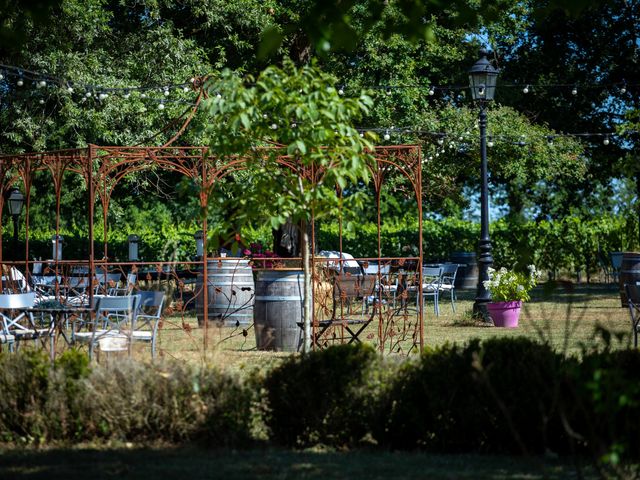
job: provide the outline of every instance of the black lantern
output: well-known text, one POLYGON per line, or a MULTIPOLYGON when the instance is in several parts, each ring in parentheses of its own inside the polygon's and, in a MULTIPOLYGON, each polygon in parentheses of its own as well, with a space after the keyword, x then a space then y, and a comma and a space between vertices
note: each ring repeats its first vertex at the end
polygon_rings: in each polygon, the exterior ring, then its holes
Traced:
POLYGON ((202 230, 198 231, 194 234, 194 238, 196 243, 196 256, 198 259, 202 259, 204 255, 204 234, 202 230))
POLYGON ((13 235, 13 252, 12 259, 18 259, 18 222, 26 199, 19 189, 14 188, 9 191, 6 199, 8 211, 12 218, 14 230, 13 235))
POLYGON ((128 235, 128 260, 131 262, 135 261, 139 261, 139 243, 140 237, 134 234, 128 235))
POLYGON ((478 267, 479 271, 476 297, 473 308, 474 315, 479 316, 488 321, 487 305, 491 300, 490 292, 484 287, 484 282, 488 280, 488 269, 493 264, 492 249, 489 233, 489 209, 487 151, 487 123, 486 104, 494 98, 498 74, 498 70, 488 61, 486 51, 481 49, 479 59, 468 72, 472 98, 478 102, 480 108, 479 115, 480 143, 481 173, 481 193, 480 197, 481 215, 481 233, 479 243, 478 267))
POLYGON ((469 71, 469 81, 473 100, 485 100, 490 101, 494 99, 497 79, 499 71, 491 64, 487 58, 487 54, 486 50, 479 50, 480 58, 469 71))

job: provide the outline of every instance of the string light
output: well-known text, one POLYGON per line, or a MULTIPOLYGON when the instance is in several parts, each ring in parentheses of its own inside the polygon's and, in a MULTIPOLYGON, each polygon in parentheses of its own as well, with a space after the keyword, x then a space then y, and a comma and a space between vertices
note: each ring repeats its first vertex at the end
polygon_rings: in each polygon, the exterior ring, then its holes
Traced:
POLYGON ((578 92, 577 88, 578 87, 574 86, 571 91, 571 94, 574 96, 576 96, 578 92))
POLYGON ((24 80, 21 78, 19 78, 16 83, 18 87, 22 87, 24 84, 24 80))
POLYGON ((609 136, 607 135, 606 134, 603 140, 603 144, 606 146, 608 146, 610 143, 609 136))
POLYGON ((620 93, 624 95, 625 93, 626 95, 627 90, 626 86, 626 82, 623 81, 622 86, 620 88, 620 93))
POLYGON ((528 94, 530 90, 529 89, 529 85, 527 85, 522 89, 524 90, 522 90, 524 94, 528 94))
POLYGON ((391 137, 388 130, 387 130, 384 135, 384 137, 383 137, 385 141, 391 140, 390 139, 391 137))
POLYGON ((342 86, 338 89, 338 94, 340 95, 344 95, 344 90, 342 86))
POLYGON ((165 105, 163 100, 161 100, 160 103, 159 103, 157 108, 160 110, 164 110, 165 109, 165 105))
POLYGON ((46 87, 47 83, 45 80, 41 80, 37 82, 37 87, 40 88, 46 87))
POLYGON ((553 146, 554 144, 554 140, 552 136, 547 136, 547 142, 548 146, 553 146))
POLYGON ((434 88, 430 87, 429 86, 428 94, 431 96, 432 96, 436 93, 435 92, 434 88))
POLYGON ((490 136, 487 142, 487 147, 492 148, 494 145, 494 143, 490 136))

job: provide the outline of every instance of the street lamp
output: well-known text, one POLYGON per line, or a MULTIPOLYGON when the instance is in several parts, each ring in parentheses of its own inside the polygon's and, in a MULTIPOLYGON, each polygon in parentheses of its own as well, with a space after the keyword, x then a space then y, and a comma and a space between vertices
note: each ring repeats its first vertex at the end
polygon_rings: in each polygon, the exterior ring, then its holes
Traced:
POLYGON ((201 231, 197 231, 194 235, 194 238, 196 242, 196 256, 199 260, 203 258, 204 254, 204 234, 202 230, 199 230, 201 231))
POLYGON ((25 198, 19 189, 14 188, 8 192, 7 203, 9 213, 12 217, 14 229, 13 236, 13 259, 18 259, 18 221, 24 205, 25 198))
POLYGON ((486 109, 487 103, 494 99, 498 70, 488 61, 486 50, 481 50, 479 59, 468 72, 472 97, 479 105, 480 152, 481 162, 481 194, 480 198, 481 210, 481 234, 479 242, 479 252, 478 265, 479 271, 476 297, 473 308, 474 315, 479 316, 486 320, 488 316, 486 306, 491 300, 490 292, 484 287, 484 281, 488 280, 488 269, 493 263, 491 243, 489 233, 488 176, 487 164, 486 139, 487 120, 486 109))
POLYGON ((128 235, 128 260, 131 262, 135 261, 139 261, 139 243, 140 237, 134 234, 128 235))

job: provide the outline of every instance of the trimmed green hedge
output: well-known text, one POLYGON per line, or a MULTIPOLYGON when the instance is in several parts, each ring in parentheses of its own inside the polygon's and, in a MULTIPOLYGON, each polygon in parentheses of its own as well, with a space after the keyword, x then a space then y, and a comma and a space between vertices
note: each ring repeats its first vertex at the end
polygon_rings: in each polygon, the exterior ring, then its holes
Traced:
MULTIPOLYGON (((590 274, 599 271, 603 263, 609 264, 608 252, 629 250, 637 245, 638 231, 636 219, 619 216, 611 216, 584 220, 574 217, 553 221, 515 223, 502 219, 491 224, 491 235, 495 265, 520 268, 533 263, 540 269, 555 272, 562 271, 570 273, 581 271, 590 274)), ((479 224, 453 219, 431 220, 423 223, 423 248, 426 261, 446 261, 456 251, 475 251, 479 234, 479 224)), ((141 258, 148 260, 189 260, 195 253, 195 244, 192 231, 171 225, 145 225, 135 230, 141 238, 140 250, 141 258)), ((399 223, 382 225, 381 234, 382 256, 418 256, 418 226, 416 220, 407 220, 399 223)), ((343 231, 343 249, 356 257, 377 257, 377 225, 363 224, 353 231, 343 231)), ((61 232, 65 239, 64 252, 74 252, 63 255, 68 258, 72 255, 87 255, 88 247, 83 233, 77 230, 61 232)), ((51 258, 50 232, 41 231, 31 231, 30 248, 32 257, 51 258)), ((336 250, 339 244, 338 224, 321 224, 317 230, 319 249, 336 250)), ((109 254, 112 259, 127 260, 127 231, 119 230, 109 233, 109 254)), ((260 241, 267 245, 271 243, 271 231, 267 226, 256 229, 247 228, 243 233, 246 242, 260 241)), ((100 258, 103 246, 101 242, 95 242, 95 250, 100 258)), ((5 252, 11 249, 10 237, 4 236, 5 252)))
MULTIPOLYGON (((609 264, 608 252, 627 250, 637 245, 637 225, 634 219, 618 216, 612 216, 583 220, 573 216, 555 221, 528 222, 516 223, 502 219, 492 223, 490 227, 494 262, 498 266, 522 268, 533 263, 541 270, 570 272, 583 271, 588 275, 598 271, 603 263, 609 264)), ((447 261, 453 252, 464 251, 475 251, 480 232, 479 224, 453 219, 425 220, 423 224, 423 250, 426 261, 447 261)), ((384 225, 381 230, 381 248, 383 257, 418 255, 418 225, 414 220, 393 225, 384 225)), ((357 257, 368 257, 377 256, 377 226, 372 224, 358 226, 357 232, 343 232, 343 250, 357 257)), ((321 226, 319 233, 319 246, 325 249, 336 249, 339 242, 337 225, 321 226)))
POLYGON ((446 453, 467 452, 523 454, 584 454, 602 462, 640 461, 640 350, 585 350, 580 357, 563 357, 548 346, 522 337, 471 341, 467 346, 448 345, 409 359, 383 358, 368 345, 343 345, 301 356, 293 355, 264 376, 251 376, 247 382, 213 369, 198 369, 174 362, 147 365, 121 361, 110 366, 90 365, 86 356, 75 351, 64 352, 52 366, 44 352, 31 350, 0 356, 0 441, 18 445, 87 441, 120 441, 202 442, 214 446, 241 447, 259 439, 288 447, 302 448, 319 444, 345 449, 362 445, 446 453))

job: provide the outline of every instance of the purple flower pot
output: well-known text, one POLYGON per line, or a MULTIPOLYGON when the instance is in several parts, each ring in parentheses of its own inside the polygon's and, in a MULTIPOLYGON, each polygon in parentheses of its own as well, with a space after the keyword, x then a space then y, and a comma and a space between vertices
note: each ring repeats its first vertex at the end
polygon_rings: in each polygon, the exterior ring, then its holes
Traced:
POLYGON ((517 328, 522 302, 520 301, 511 301, 509 302, 493 302, 487 304, 487 310, 496 327, 517 328))

